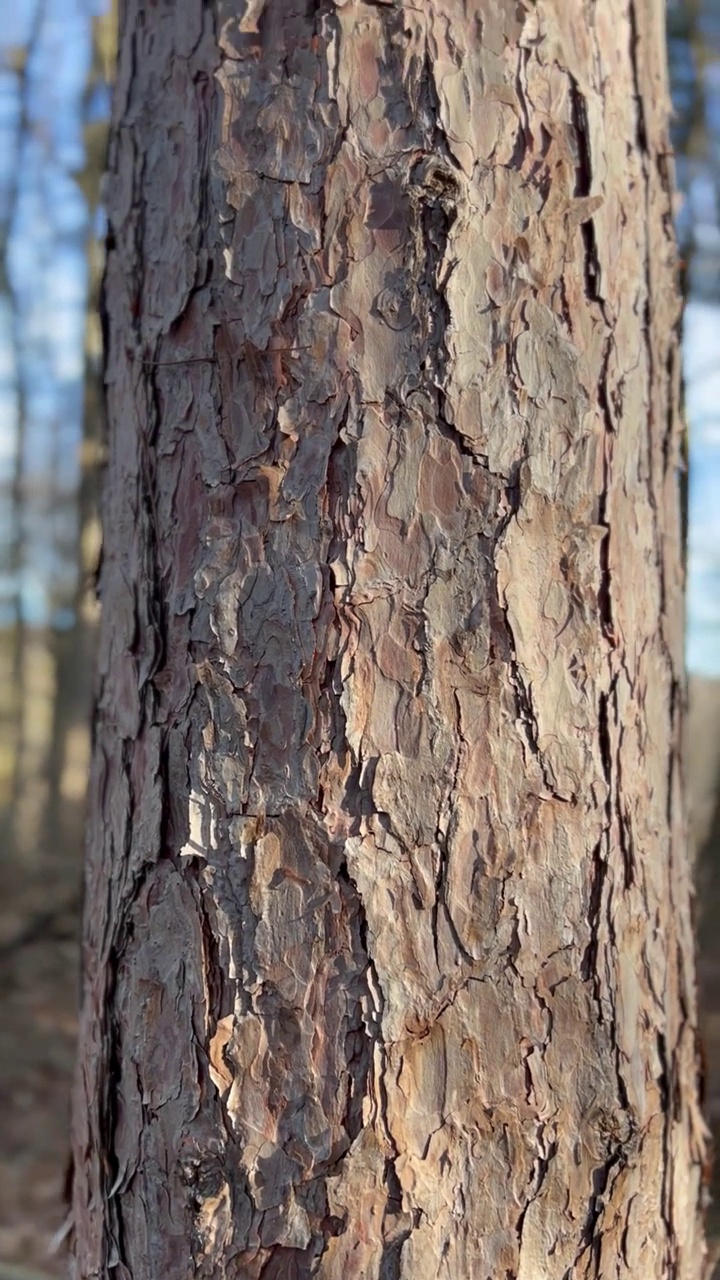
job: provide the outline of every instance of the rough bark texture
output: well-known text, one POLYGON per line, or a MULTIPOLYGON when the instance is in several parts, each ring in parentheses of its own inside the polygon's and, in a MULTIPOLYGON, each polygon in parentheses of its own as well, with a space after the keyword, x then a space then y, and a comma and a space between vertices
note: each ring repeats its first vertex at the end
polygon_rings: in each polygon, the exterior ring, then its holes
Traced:
POLYGON ((698 1278, 703 1263, 699 1210, 704 1131, 697 1104, 693 954, 678 752, 682 691, 681 583, 677 541, 678 326, 661 0, 441 0, 417 4, 292 0, 125 2, 111 153, 107 373, 111 443, 105 504, 104 612, 88 858, 84 1005, 75 1120, 76 1276, 147 1280, 192 1276, 274 1280, 548 1280, 698 1278))

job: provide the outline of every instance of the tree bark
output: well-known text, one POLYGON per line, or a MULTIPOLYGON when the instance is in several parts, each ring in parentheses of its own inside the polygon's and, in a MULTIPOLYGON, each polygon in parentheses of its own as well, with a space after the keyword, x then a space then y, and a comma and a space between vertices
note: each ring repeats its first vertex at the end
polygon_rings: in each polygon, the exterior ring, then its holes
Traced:
POLYGON ((88 846, 82 1027, 75 1116, 75 1276, 147 1280, 192 1276, 274 1280, 553 1280, 699 1278, 703 1256, 700 1210, 704 1128, 698 1106, 695 983, 679 747, 683 699, 682 590, 678 535, 678 313, 661 0, 442 0, 421 4, 335 0, 125 1, 110 154, 106 340, 110 454, 106 481, 102 634, 88 846))

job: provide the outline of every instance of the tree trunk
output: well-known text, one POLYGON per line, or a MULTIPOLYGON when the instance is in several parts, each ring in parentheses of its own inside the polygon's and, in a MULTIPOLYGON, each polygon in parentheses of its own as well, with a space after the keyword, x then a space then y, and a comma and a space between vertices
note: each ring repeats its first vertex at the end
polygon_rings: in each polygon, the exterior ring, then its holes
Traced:
POLYGON ((201 0, 125 0, 110 158, 106 349, 110 452, 106 484, 102 635, 87 865, 84 1008, 74 1121, 76 1276, 147 1280, 195 1276, 249 1280, 543 1280, 699 1278, 703 1256, 700 1210, 704 1131, 697 1100, 693 951, 679 753, 683 685, 681 576, 678 551, 678 319, 661 0, 436 0, 403 7, 388 0, 218 0, 214 14, 201 0))

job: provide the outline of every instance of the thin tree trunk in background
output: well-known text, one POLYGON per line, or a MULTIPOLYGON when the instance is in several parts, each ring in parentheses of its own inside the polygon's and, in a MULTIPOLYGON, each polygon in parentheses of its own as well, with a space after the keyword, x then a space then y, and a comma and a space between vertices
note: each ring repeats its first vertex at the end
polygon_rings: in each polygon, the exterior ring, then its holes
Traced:
POLYGON ((125 2, 109 173, 111 228, 106 282, 109 457, 105 503, 102 635, 87 866, 84 1005, 74 1127, 76 1276, 150 1280, 190 1276, 330 1280, 699 1278, 703 1255, 699 1207, 704 1130, 697 1103, 693 952, 679 754, 683 686, 677 478, 679 354, 661 0, 440 0, 423 5, 292 0, 125 2))

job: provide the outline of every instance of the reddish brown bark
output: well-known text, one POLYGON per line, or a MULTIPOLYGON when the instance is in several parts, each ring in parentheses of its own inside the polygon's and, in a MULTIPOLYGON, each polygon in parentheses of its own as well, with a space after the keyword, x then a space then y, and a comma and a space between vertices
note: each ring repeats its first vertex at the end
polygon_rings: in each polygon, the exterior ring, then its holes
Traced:
POLYGON ((427 5, 281 0, 147 5, 129 0, 124 13, 110 165, 111 240, 106 281, 110 452, 105 503, 104 614, 88 861, 83 1029, 75 1124, 76 1274, 85 1277, 363 1277, 367 1280, 699 1277, 703 1259, 699 1215, 703 1128, 697 1105, 693 957, 678 751, 682 688, 681 590, 677 520, 678 324, 661 5, 645 0, 441 0, 427 5))

